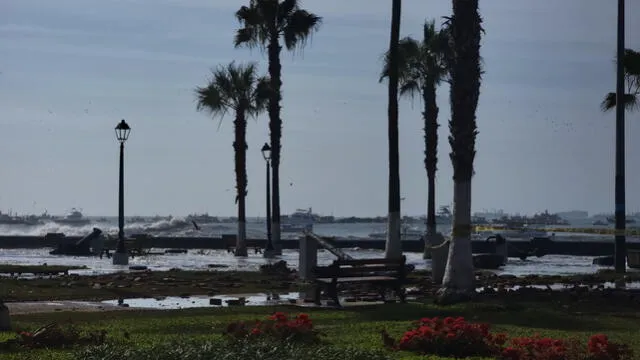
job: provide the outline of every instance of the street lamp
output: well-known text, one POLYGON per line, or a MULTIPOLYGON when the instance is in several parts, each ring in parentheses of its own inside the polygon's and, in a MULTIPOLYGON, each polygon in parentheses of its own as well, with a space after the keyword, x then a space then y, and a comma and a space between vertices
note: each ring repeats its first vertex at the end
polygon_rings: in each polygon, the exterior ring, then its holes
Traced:
POLYGON ((265 250, 263 254, 264 257, 273 257, 275 254, 275 250, 273 246, 272 240, 271 223, 271 187, 270 168, 271 152, 271 148, 268 143, 265 143, 262 148, 261 151, 266 163, 266 216, 267 238, 267 242, 265 250))
POLYGON ((119 203, 118 222, 119 226, 118 239, 116 250, 113 256, 113 265, 128 265, 128 254, 125 247, 124 228, 124 142, 128 139, 131 128, 123 119, 115 128, 116 137, 120 144, 119 180, 119 203))

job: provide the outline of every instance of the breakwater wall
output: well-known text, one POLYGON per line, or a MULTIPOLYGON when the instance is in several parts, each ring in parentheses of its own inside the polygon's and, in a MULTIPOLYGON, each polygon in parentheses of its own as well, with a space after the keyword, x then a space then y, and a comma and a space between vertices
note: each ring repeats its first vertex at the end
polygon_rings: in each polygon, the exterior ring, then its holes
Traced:
MULTIPOLYGON (((554 254, 559 255, 590 256, 603 256, 613 254, 614 250, 613 238, 610 242, 585 240, 555 241, 547 239, 535 239, 531 241, 509 241, 509 251, 511 256, 518 256, 523 253, 542 255, 554 254)), ((149 237, 144 243, 156 248, 207 249, 226 249, 234 245, 230 239, 219 237, 158 237, 149 237)), ((71 236, 60 238, 48 238, 41 236, 0 236, 0 248, 56 248, 58 244, 78 241, 81 237, 71 236)), ((342 248, 378 249, 383 250, 385 246, 385 241, 378 239, 338 239, 326 238, 342 248)), ((424 248, 423 242, 419 240, 403 240, 402 245, 403 251, 410 252, 422 252, 424 248)), ((485 241, 472 241, 472 248, 474 253, 493 252, 494 243, 485 241)), ((299 240, 282 240, 283 249, 299 249, 299 240)), ((266 239, 247 239, 248 246, 264 248, 266 244, 266 239)), ((640 250, 640 242, 634 241, 627 244, 628 249, 640 250)))

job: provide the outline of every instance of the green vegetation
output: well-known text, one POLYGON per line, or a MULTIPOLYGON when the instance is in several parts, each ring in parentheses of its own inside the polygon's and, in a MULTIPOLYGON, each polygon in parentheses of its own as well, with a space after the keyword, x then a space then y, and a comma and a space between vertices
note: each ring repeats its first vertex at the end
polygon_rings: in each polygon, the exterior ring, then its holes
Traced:
MULTIPOLYGON (((258 307, 199 309, 168 311, 135 311, 88 313, 60 313, 21 315, 13 316, 16 329, 31 331, 47 323, 72 321, 74 325, 86 330, 107 330, 107 344, 90 352, 94 354, 105 353, 117 354, 120 345, 125 349, 140 349, 155 357, 134 357, 130 359, 172 359, 176 358, 197 359, 243 358, 260 359, 302 359, 293 355, 318 353, 317 359, 333 359, 340 356, 344 359, 383 359, 385 354, 389 359, 415 359, 424 358, 407 353, 395 353, 384 349, 381 333, 382 328, 396 339, 411 326, 413 321, 425 317, 463 316, 470 321, 490 323, 494 330, 505 332, 512 336, 530 336, 536 333, 561 338, 575 338, 585 342, 590 334, 605 333, 613 341, 629 344, 636 353, 640 351, 640 339, 637 335, 640 330, 639 316, 636 310, 637 305, 620 305, 605 307, 596 302, 583 301, 571 303, 563 300, 530 302, 516 298, 454 305, 450 307, 442 307, 430 304, 393 304, 329 310, 294 307, 258 307), (324 350, 257 344, 241 348, 254 353, 268 349, 278 353, 272 357, 238 356, 240 349, 229 345, 220 345, 222 334, 227 324, 234 321, 262 319, 277 310, 293 314, 303 312, 308 313, 316 327, 323 335, 324 350), (182 354, 217 353, 217 357, 176 357, 176 350, 182 354), (236 354, 224 357, 224 352, 236 354)), ((87 351, 86 350, 21 350, 2 355, 2 359, 13 360, 21 359, 56 360, 77 359, 75 351, 87 351)), ((11 333, 0 333, 0 342, 15 336, 11 333)), ((95 356, 87 359, 107 359, 95 356)))

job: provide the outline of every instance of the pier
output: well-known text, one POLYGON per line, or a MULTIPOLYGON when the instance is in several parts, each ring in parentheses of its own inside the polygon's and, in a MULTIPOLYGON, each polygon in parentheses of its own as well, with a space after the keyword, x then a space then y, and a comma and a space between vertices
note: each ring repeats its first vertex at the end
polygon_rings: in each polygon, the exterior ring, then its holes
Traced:
MULTIPOLYGON (((581 239, 563 240, 552 240, 540 238, 529 241, 509 241, 509 252, 515 254, 524 251, 537 251, 536 255, 540 256, 549 255, 600 256, 611 255, 614 251, 613 237, 610 241, 581 239)), ((226 249, 235 246, 235 235, 222 237, 184 237, 152 236, 145 238, 145 243, 154 248, 207 249, 226 249)), ((62 242, 78 242, 82 236, 0 236, 0 248, 55 248, 62 242)), ((386 241, 378 239, 338 239, 330 237, 323 237, 340 248, 380 249, 384 250, 386 241)), ((403 240, 401 249, 406 252, 424 252, 424 243, 420 240, 403 240)), ((474 253, 490 253, 495 245, 491 242, 483 241, 472 241, 472 248, 474 253)), ((282 239, 283 249, 298 249, 301 242, 297 239, 282 239)), ((247 246, 264 248, 266 244, 266 239, 247 239, 247 246)), ((634 240, 626 242, 628 249, 640 250, 640 242, 634 240)))

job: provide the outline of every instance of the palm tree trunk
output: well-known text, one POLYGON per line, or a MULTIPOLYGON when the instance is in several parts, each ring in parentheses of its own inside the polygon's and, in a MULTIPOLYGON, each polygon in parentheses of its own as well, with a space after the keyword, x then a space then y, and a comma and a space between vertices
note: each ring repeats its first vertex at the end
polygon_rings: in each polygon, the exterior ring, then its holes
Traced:
POLYGON ((235 159, 236 184, 237 194, 236 201, 238 205, 238 223, 235 256, 247 256, 246 237, 246 217, 245 202, 247 186, 246 157, 247 144, 246 143, 246 126, 247 126, 244 109, 237 109, 234 123, 235 137, 234 145, 235 159))
POLYGON ((268 47, 268 58, 269 64, 268 68, 272 89, 269 100, 268 109, 269 119, 271 155, 272 177, 272 243, 277 253, 281 253, 282 248, 281 239, 280 208, 279 177, 279 172, 281 149, 281 144, 282 122, 280 118, 280 106, 282 81, 281 76, 281 66, 280 57, 281 47, 279 44, 279 34, 275 29, 272 33, 268 47))
POLYGON ((475 294, 474 281, 474 271, 471 246, 471 182, 474 171, 473 166, 475 155, 475 144, 477 132, 476 113, 480 90, 481 71, 480 64, 480 44, 482 29, 481 25, 482 21, 478 11, 478 0, 453 0, 452 32, 455 58, 451 71, 452 80, 450 93, 451 109, 450 132, 451 156, 454 174, 453 237, 442 287, 439 292, 439 300, 444 303, 462 301, 475 294))
POLYGON ((399 164, 398 91, 398 48, 401 14, 401 0, 393 0, 392 7, 391 30, 389 54, 388 113, 389 166, 388 222, 385 255, 386 258, 398 258, 402 256, 401 240, 400 191, 399 164))
POLYGON ((432 235, 436 233, 437 227, 436 221, 435 188, 435 179, 437 168, 438 121, 437 121, 439 110, 436 100, 436 84, 432 82, 425 86, 423 90, 423 101, 425 108, 423 115, 425 123, 424 131, 425 147, 425 157, 424 162, 428 180, 427 222, 427 234, 432 235))

